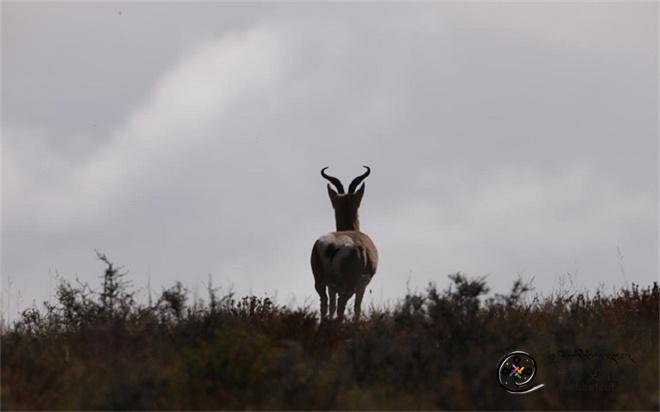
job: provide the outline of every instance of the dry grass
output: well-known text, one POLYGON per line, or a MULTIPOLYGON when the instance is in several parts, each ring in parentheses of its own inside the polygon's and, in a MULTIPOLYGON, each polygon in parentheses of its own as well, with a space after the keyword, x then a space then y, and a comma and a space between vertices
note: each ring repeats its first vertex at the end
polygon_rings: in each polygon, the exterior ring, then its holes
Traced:
POLYGON ((179 284, 164 292, 153 305, 136 304, 117 270, 103 255, 99 255, 106 265, 104 281, 98 293, 83 285, 59 284, 57 302, 26 311, 20 320, 2 331, 2 371, 1 400, 3 409, 490 409, 658 409, 658 355, 659 285, 642 288, 636 285, 609 296, 561 293, 545 298, 525 299, 530 289, 519 280, 507 296, 489 296, 485 281, 452 274, 452 287, 440 292, 431 284, 424 293, 409 293, 393 309, 372 311, 359 323, 319 323, 316 311, 279 307, 266 298, 247 297, 236 301, 231 295, 219 297, 210 289, 208 301, 186 304, 187 293, 179 284), (517 348, 530 352, 540 365, 537 381, 546 385, 543 389, 521 397, 508 394, 496 382, 495 365, 502 355, 517 348))

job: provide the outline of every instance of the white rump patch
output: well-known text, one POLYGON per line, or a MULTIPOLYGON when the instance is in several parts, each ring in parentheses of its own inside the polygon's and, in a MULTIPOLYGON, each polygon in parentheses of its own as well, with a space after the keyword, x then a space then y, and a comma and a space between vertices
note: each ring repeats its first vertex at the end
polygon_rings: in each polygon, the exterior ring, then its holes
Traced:
POLYGON ((354 244, 353 240, 351 237, 344 235, 337 236, 331 233, 329 233, 319 238, 319 243, 322 245, 333 245, 338 248, 345 247, 352 247, 354 244))
POLYGON ((354 251, 354 242, 351 237, 344 235, 337 235, 330 233, 319 238, 318 243, 319 250, 318 251, 323 265, 324 271, 329 274, 338 274, 340 271, 340 263, 354 251), (329 246, 336 248, 336 252, 332 256, 328 256, 325 252, 329 246))

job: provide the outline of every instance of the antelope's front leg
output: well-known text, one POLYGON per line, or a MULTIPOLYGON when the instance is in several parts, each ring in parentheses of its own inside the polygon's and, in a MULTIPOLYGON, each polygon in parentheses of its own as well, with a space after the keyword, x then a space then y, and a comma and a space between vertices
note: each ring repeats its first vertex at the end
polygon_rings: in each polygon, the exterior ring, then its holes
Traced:
POLYGON ((360 319, 361 313, 361 304, 365 290, 365 288, 361 288, 356 291, 355 301, 354 306, 354 321, 356 321, 360 319))
POLYGON ((345 307, 347 303, 351 296, 351 294, 345 293, 339 293, 338 302, 337 313, 337 317, 339 321, 343 320, 344 316, 345 307))
POLYGON ((329 295, 330 299, 329 304, 329 311, 330 311, 329 315, 331 319, 335 316, 337 294, 335 289, 333 288, 328 287, 329 295))

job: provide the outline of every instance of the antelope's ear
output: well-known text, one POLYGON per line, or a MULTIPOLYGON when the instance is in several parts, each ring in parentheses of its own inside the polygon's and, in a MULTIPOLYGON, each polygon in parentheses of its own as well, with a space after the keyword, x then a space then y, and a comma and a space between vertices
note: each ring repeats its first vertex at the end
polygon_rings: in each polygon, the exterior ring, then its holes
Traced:
POLYGON ((359 188, 359 189, 355 191, 354 195, 356 199, 358 207, 360 205, 364 192, 365 188, 365 184, 363 183, 359 188))
POLYGON ((338 196, 337 192, 331 188, 330 184, 328 184, 327 187, 328 193, 332 203, 334 209, 338 196))

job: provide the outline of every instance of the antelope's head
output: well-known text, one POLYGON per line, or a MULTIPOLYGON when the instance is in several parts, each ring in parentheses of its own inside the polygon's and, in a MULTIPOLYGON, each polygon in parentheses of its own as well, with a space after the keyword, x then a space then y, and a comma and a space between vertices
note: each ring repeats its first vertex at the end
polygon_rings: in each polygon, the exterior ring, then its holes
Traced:
POLYGON ((321 175, 336 187, 336 192, 328 183, 327 189, 335 214, 336 226, 338 231, 352 230, 359 231, 359 224, 358 211, 364 192, 365 184, 363 184, 357 189, 360 184, 370 173, 370 168, 367 166, 362 166, 367 169, 365 173, 353 179, 349 186, 348 193, 345 193, 342 183, 338 178, 327 175, 324 171, 329 167, 324 167, 321 171, 321 175))

